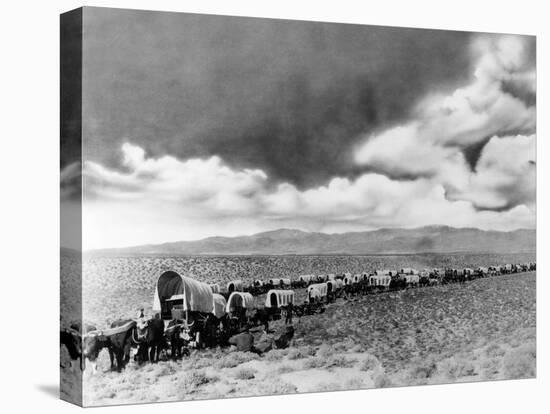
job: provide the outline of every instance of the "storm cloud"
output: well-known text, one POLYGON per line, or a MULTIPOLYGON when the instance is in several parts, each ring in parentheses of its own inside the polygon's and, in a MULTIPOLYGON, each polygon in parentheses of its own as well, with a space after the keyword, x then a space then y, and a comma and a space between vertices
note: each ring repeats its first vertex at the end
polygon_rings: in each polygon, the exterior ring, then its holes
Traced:
POLYGON ((85 8, 84 86, 84 136, 87 141, 86 158, 115 166, 119 159, 113 151, 128 140, 144 148, 151 156, 174 155, 182 158, 205 157, 217 154, 233 167, 262 168, 274 180, 287 181, 302 188, 322 183, 333 176, 355 176, 363 170, 351 161, 350 146, 360 135, 408 118, 417 101, 428 92, 449 90, 469 78, 471 33, 263 19, 85 8))

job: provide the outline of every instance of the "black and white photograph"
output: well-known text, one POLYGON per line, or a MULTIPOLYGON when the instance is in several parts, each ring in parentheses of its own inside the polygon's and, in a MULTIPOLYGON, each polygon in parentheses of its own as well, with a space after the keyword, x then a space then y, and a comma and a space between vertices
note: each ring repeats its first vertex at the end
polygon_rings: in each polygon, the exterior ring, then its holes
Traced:
POLYGON ((94 7, 83 7, 61 15, 61 118, 60 399, 84 406, 114 405, 526 379, 537 378, 537 200, 537 37, 528 35, 94 7))

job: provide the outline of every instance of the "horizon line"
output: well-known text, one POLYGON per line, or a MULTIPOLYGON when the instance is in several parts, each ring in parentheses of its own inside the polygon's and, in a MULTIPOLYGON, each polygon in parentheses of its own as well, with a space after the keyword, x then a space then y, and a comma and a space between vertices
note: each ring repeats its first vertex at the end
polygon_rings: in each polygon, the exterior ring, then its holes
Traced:
MULTIPOLYGON (((469 226, 465 227, 458 227, 441 224, 442 225, 435 224, 431 225, 411 227, 382 227, 378 229, 328 233, 329 232, 303 230, 296 228, 291 228, 283 227, 271 230, 267 230, 249 234, 240 234, 232 236, 222 236, 214 235, 198 239, 186 240, 179 239, 179 240, 150 243, 145 243, 141 244, 116 247, 105 247, 86 249, 79 249, 83 253, 88 253, 109 250, 119 250, 137 248, 147 246, 159 246, 176 243, 190 243, 203 241, 215 238, 232 239, 244 237, 252 237, 262 234, 283 231, 295 231, 310 234, 319 234, 331 236, 336 235, 364 233, 368 233, 386 230, 415 230, 429 228, 448 228, 458 230, 467 230, 469 229, 484 232, 510 233, 518 231, 536 231, 536 228, 519 228, 511 230, 504 230, 484 229, 469 226)), ((61 249, 79 250, 72 247, 60 246, 61 249)))

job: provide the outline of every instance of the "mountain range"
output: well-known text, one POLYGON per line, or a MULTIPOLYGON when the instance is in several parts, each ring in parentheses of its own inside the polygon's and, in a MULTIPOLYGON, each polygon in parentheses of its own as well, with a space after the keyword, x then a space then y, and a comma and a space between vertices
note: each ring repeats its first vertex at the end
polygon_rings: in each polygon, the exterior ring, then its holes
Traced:
POLYGON ((536 248, 536 232, 532 229, 522 229, 508 232, 494 231, 486 231, 474 228, 456 228, 445 226, 427 226, 413 229, 383 229, 370 231, 329 234, 317 232, 308 232, 292 229, 281 229, 244 236, 228 237, 211 237, 195 241, 180 241, 159 244, 96 250, 91 254, 126 255, 282 255, 295 254, 300 255, 313 254, 395 254, 430 253, 511 253, 534 252, 536 248))

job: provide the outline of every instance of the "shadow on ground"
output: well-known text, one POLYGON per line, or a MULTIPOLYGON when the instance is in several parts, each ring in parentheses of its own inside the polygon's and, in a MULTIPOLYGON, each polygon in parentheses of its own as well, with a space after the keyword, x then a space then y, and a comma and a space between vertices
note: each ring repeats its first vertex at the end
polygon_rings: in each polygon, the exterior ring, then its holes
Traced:
POLYGON ((58 399, 59 397, 59 386, 56 384, 40 384, 36 386, 37 389, 46 395, 47 395, 53 398, 58 399))

